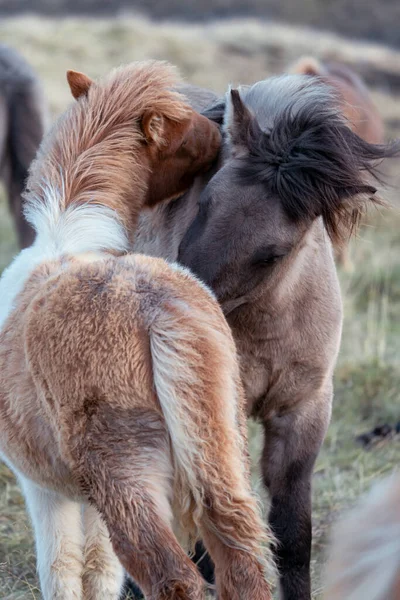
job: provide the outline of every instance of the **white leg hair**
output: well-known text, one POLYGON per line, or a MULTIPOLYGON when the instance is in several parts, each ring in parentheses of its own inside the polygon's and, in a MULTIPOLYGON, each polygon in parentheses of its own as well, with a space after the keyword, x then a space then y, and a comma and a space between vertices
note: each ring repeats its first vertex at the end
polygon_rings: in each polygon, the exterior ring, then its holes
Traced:
POLYGON ((66 498, 61 495, 38 486, 29 480, 20 476, 19 479, 31 518, 35 536, 37 557, 37 566, 41 587, 43 600, 83 600, 82 583, 83 559, 83 533, 81 513, 81 505, 66 498))
POLYGON ((124 571, 118 559, 114 553, 107 528, 102 518, 96 508, 90 505, 84 505, 83 510, 84 529, 85 535, 84 558, 83 588, 85 600, 118 600, 121 594, 124 580, 124 571))

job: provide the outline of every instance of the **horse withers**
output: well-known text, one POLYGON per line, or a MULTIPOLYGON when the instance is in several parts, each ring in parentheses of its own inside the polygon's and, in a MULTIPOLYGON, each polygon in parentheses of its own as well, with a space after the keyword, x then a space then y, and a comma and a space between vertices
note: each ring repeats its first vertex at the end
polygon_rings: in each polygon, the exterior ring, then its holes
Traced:
MULTIPOLYGON (((333 392, 332 377, 340 342, 342 322, 342 302, 332 251, 332 241, 339 243, 351 234, 364 204, 377 202, 371 180, 381 159, 398 151, 398 147, 373 145, 364 141, 349 128, 329 87, 316 79, 298 75, 285 75, 235 90, 219 101, 211 92, 208 97, 213 104, 204 114, 222 125, 225 139, 219 163, 209 175, 198 179, 186 197, 143 214, 135 244, 135 250, 176 260, 188 267, 213 289, 228 319, 238 349, 248 413, 262 423, 264 430, 264 446, 261 462, 263 480, 271 496, 270 523, 277 539, 276 557, 280 573, 281 597, 285 600, 310 600, 311 512, 311 480, 314 464, 329 424, 333 392)), ((199 109, 199 96, 196 89, 187 89, 185 93, 199 109)))
POLYGON ((266 573, 268 562, 262 545, 269 540, 251 491, 246 446, 244 400, 233 337, 213 294, 184 268, 150 257, 125 254, 134 237, 138 211, 184 193, 196 175, 208 169, 218 153, 221 138, 218 126, 191 109, 182 95, 173 91, 177 73, 167 64, 150 61, 120 68, 98 83, 82 74, 69 71, 68 80, 76 101, 46 137, 33 164, 26 191, 26 216, 37 232, 34 244, 21 252, 0 279, 0 450, 22 487, 35 532, 39 576, 44 600, 118 600, 123 582, 123 567, 140 585, 149 600, 205 600, 205 584, 183 547, 201 535, 216 565, 216 587, 222 600, 263 600, 271 598, 266 573))
POLYGON ((47 105, 37 76, 23 57, 14 50, 4 45, 0 45, 0 178, 5 186, 10 210, 16 229, 18 243, 21 249, 30 246, 34 238, 34 231, 23 215, 23 205, 22 194, 28 177, 29 167, 35 156, 45 131, 48 119, 47 112, 47 105))

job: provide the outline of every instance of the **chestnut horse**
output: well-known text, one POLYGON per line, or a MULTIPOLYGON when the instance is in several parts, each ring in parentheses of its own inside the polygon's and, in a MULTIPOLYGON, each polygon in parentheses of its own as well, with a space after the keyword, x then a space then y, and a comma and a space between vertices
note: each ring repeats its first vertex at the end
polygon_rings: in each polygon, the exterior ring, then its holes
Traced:
MULTIPOLYGON (((381 115, 372 100, 366 86, 359 76, 346 66, 337 62, 321 62, 312 57, 303 57, 288 70, 293 73, 297 73, 320 78, 336 92, 340 101, 340 107, 344 116, 355 133, 369 143, 380 144, 384 143, 384 125, 381 115)), ((344 245, 336 250, 336 256, 339 264, 347 270, 352 270, 352 265, 348 253, 348 246, 344 245)))
POLYGON ((399 148, 369 144, 351 131, 340 112, 330 89, 317 79, 298 75, 285 75, 234 90, 219 101, 213 93, 188 87, 183 90, 195 108, 222 125, 225 139, 219 163, 210 174, 197 179, 189 194, 172 203, 159 205, 152 213, 143 212, 134 247, 137 251, 179 262, 188 267, 213 289, 231 326, 239 354, 248 414, 260 421, 264 429, 264 446, 261 463, 263 479, 271 497, 269 520, 277 540, 276 557, 280 572, 281 597, 285 600, 310 600, 311 506, 311 482, 313 467, 330 420, 333 391, 332 378, 340 343, 342 320, 341 296, 331 245, 349 237, 365 204, 374 202, 371 180, 375 173, 374 166, 385 156, 394 154, 399 148), (207 101, 215 103, 206 111, 207 101))
POLYGON ((216 564, 218 597, 225 600, 263 600, 271 598, 266 577, 267 562, 262 545, 268 538, 251 491, 247 456, 243 394, 232 334, 212 293, 186 270, 152 257, 125 255, 141 209, 181 194, 190 186, 196 174, 209 168, 218 151, 221 137, 217 125, 192 110, 181 95, 171 90, 177 81, 173 68, 163 63, 148 62, 122 67, 100 82, 92 82, 86 75, 70 71, 67 77, 77 102, 61 117, 40 148, 29 177, 25 213, 37 234, 33 245, 19 254, 0 279, 0 450, 20 482, 33 523, 42 593, 45 600, 118 600, 125 568, 151 600, 205 600, 205 584, 175 535, 172 526, 186 544, 201 536, 216 564))
POLYGON ((399 600, 400 594, 400 475, 394 475, 382 483, 376 484, 374 488, 335 528, 332 551, 327 570, 327 588, 324 596, 325 600, 390 600, 399 600))
POLYGON ((30 245, 34 238, 34 231, 24 218, 22 208, 22 195, 28 175, 29 166, 35 155, 43 136, 46 127, 47 117, 47 106, 41 90, 40 82, 30 66, 17 52, 6 46, 0 44, 0 178, 3 182, 7 193, 10 210, 15 224, 19 246, 24 248, 30 245))

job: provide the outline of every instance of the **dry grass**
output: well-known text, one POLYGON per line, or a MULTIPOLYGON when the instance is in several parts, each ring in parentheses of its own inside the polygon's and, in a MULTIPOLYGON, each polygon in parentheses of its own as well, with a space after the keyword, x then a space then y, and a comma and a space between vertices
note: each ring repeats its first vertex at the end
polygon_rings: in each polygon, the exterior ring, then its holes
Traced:
MULTIPOLYGON (((321 598, 322 582, 321 573, 331 525, 341 511, 352 503, 373 481, 397 467, 400 459, 400 442, 393 438, 379 444, 367 451, 356 444, 355 437, 376 424, 400 420, 400 347, 400 216, 396 194, 400 181, 393 179, 394 187, 389 194, 396 208, 372 217, 350 249, 355 267, 353 274, 341 273, 345 307, 345 321, 342 349, 336 373, 336 395, 332 422, 315 470, 314 483, 314 522, 313 577, 314 599, 321 598)), ((95 77, 123 62, 150 57, 167 59, 179 65, 187 80, 223 91, 229 82, 249 83, 284 69, 286 64, 304 53, 314 52, 323 57, 335 54, 354 62, 362 58, 389 66, 398 55, 374 46, 349 44, 332 35, 321 36, 289 28, 279 28, 251 22, 198 26, 157 25, 132 19, 116 20, 39 20, 31 17, 0 22, 0 40, 17 48, 31 61, 42 77, 53 114, 63 109, 70 100, 65 78, 66 68, 80 69, 95 77)), ((21 498, 13 477, 5 466, 0 466, 0 597, 4 600, 40 599, 34 570, 34 554, 30 529, 21 498)), ((4 199, 0 203, 0 270, 8 263, 16 248, 14 235, 4 199)), ((400 100, 377 91, 374 97, 387 120, 400 120, 400 100)), ((255 460, 259 452, 261 439, 257 426, 251 423, 251 450, 255 460)), ((256 460, 253 479, 257 481, 256 460)))

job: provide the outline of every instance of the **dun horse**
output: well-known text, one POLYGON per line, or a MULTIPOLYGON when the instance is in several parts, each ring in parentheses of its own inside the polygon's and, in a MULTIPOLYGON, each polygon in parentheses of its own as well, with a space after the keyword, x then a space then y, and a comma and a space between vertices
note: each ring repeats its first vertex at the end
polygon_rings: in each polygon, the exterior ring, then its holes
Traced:
MULTIPOLYGON (((264 482, 271 495, 270 523, 277 539, 276 556, 280 571, 281 597, 285 600, 310 600, 311 506, 311 480, 313 467, 330 420, 332 396, 332 377, 340 342, 342 322, 342 304, 331 244, 347 239, 356 224, 364 204, 373 201, 374 189, 370 182, 377 161, 395 152, 396 148, 372 145, 364 141, 348 128, 328 87, 316 79, 297 75, 288 75, 267 80, 233 91, 203 113, 223 125, 225 140, 219 166, 209 176, 198 179, 189 194, 173 203, 160 205, 153 213, 143 213, 134 249, 186 265, 214 290, 232 329, 239 353, 248 413, 260 421, 264 428, 264 447, 261 464, 264 482)), ((216 97, 187 87, 184 92, 198 110, 216 97)))
POLYGON ((267 537, 249 485, 243 398, 235 349, 229 328, 213 295, 186 270, 146 256, 125 255, 140 209, 180 195, 190 186, 196 173, 207 170, 220 148, 219 127, 191 109, 178 93, 171 91, 176 79, 172 68, 162 63, 146 62, 118 69, 102 82, 95 83, 81 73, 69 72, 69 83, 77 101, 61 119, 43 143, 31 170, 26 197, 26 216, 36 231, 35 244, 21 252, 1 278, 0 387, 0 444, 2 454, 19 479, 32 518, 36 540, 40 580, 45 600, 118 600, 122 581, 122 564, 151 600, 199 600, 205 598, 204 582, 173 533, 173 524, 189 542, 200 534, 216 564, 218 597, 225 600, 264 600, 270 597, 262 546, 267 537))
POLYGON ((24 218, 22 207, 22 195, 28 175, 29 166, 35 155, 44 134, 47 117, 46 105, 42 95, 39 82, 35 74, 23 58, 10 48, 0 45, 0 178, 3 182, 6 189, 10 209, 15 225, 19 244, 22 249, 33 243, 34 231, 24 218))
POLYGON ((333 546, 327 572, 328 579, 325 600, 365 600, 398 600, 400 596, 400 477, 396 475, 377 485, 362 501, 335 529, 333 546))
MULTIPOLYGON (((358 75, 344 65, 336 62, 329 62, 323 63, 312 57, 303 57, 291 68, 291 72, 317 77, 333 88, 338 96, 343 114, 354 132, 369 143, 380 144, 384 143, 384 124, 381 116, 370 96, 368 89, 358 75)), ((342 245, 336 252, 338 263, 347 270, 351 270, 352 266, 348 253, 347 245, 342 245)))

